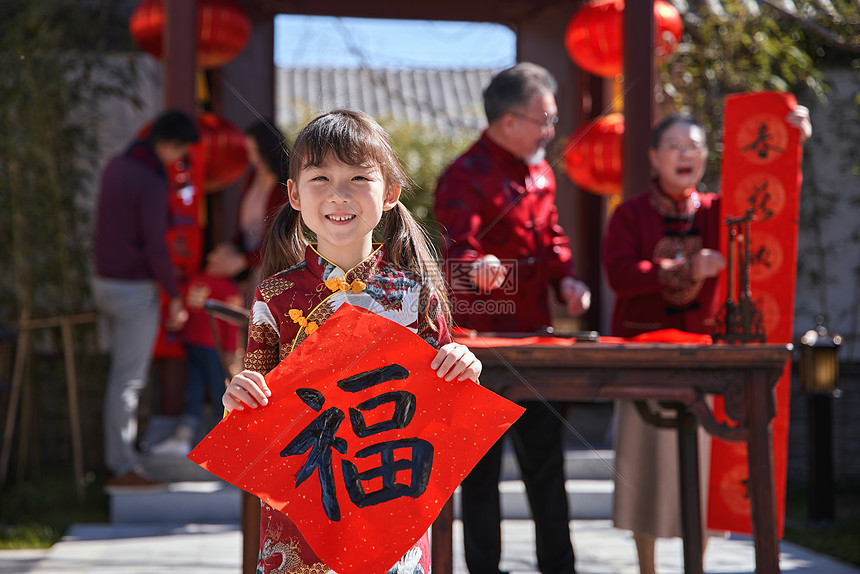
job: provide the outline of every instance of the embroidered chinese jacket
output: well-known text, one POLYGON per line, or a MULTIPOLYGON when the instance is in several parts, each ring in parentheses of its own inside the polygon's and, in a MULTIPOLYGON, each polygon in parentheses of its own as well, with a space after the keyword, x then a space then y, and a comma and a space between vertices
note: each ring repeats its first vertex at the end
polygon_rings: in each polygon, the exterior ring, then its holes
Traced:
POLYGON ((531 332, 551 324, 548 297, 551 284, 558 292, 560 279, 574 275, 572 257, 568 238, 559 224, 555 202, 556 182, 552 169, 544 159, 537 165, 529 165, 495 143, 484 133, 476 143, 450 166, 440 179, 436 191, 434 211, 442 233, 446 275, 451 289, 453 319, 458 326, 482 331, 531 332), (482 294, 467 278, 471 262, 487 254, 496 255, 507 268, 508 274, 503 287, 482 294))
MULTIPOLYGON (((346 272, 320 255, 313 247, 308 246, 304 261, 263 281, 257 289, 251 311, 248 346, 245 358, 245 368, 266 374, 273 368, 344 303, 365 308, 408 327, 436 348, 452 341, 434 293, 414 274, 395 267, 385 259, 384 249, 379 247, 365 260, 346 272), (427 314, 419 314, 427 300, 427 314)), ((263 503, 261 518, 261 544, 257 570, 258 574, 325 574, 331 570, 319 560, 292 520, 287 516, 263 503)), ((393 574, 426 574, 430 572, 429 538, 426 533, 389 572, 393 574)))
POLYGON ((625 202, 616 209, 611 219, 604 239, 602 260, 609 284, 616 296, 612 318, 612 336, 630 336, 648 331, 673 328, 696 333, 711 333, 721 302, 717 298, 718 278, 695 281, 692 277, 690 265, 660 265, 667 260, 689 261, 690 256, 702 248, 719 249, 719 198, 716 194, 700 193, 691 188, 682 200, 676 201, 664 193, 655 182, 648 191, 625 202))

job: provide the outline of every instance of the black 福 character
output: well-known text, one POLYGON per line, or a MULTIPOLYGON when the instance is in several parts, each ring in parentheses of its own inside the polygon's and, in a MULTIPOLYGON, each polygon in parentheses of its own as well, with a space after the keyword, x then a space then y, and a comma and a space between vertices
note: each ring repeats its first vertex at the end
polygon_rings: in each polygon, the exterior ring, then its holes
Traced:
MULTIPOLYGON (((317 469, 321 487, 321 497, 324 510, 329 519, 339 522, 341 515, 337 501, 332 460, 332 448, 345 455, 348 443, 342 438, 334 436, 345 417, 343 411, 337 408, 331 408, 323 412, 291 441, 279 454, 283 457, 301 454, 311 450, 307 459, 296 476, 296 488, 300 485, 317 469)), ((297 390, 297 394, 305 403, 316 411, 320 412, 326 399, 318 390, 302 388, 297 390)))
MULTIPOLYGON (((404 496, 416 498, 426 490, 432 468, 434 446, 426 440, 415 438, 386 441, 359 450, 355 457, 364 458, 375 455, 380 455, 380 466, 360 473, 354 463, 344 460, 342 466, 347 491, 353 503, 360 507, 378 504, 404 496), (361 483, 375 478, 382 478, 382 489, 366 493, 361 483), (397 472, 409 469, 411 476, 408 484, 397 483, 397 472), (395 460, 395 452, 399 449, 410 449, 411 456, 405 459, 395 460)), ((386 431, 405 428, 413 418, 416 408, 416 396, 406 391, 391 391, 361 402, 355 409, 350 408, 350 420, 355 434, 360 437, 370 436, 386 431), (371 411, 386 403, 393 403, 394 409, 391 419, 368 426, 361 411, 371 411)), ((347 392, 357 392, 389 380, 401 380, 408 377, 408 370, 395 364, 371 371, 358 374, 338 382, 338 386, 347 392)))

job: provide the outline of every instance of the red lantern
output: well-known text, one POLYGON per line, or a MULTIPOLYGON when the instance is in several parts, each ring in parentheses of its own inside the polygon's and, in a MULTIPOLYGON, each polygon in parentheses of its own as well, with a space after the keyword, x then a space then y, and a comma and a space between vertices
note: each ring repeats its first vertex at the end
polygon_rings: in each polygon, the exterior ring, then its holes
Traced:
MULTIPOLYGON (((581 68, 595 75, 603 77, 611 77, 623 72, 623 22, 624 0, 594 0, 580 8, 568 23, 565 34, 565 47, 572 60, 581 68)), ((654 5, 655 31, 655 52, 660 58, 673 52, 681 38, 682 26, 680 15, 674 6, 663 0, 655 0, 654 5)))
POLYGON ((680 42, 683 30, 683 24, 678 10, 671 4, 663 0, 657 0, 654 4, 655 34, 655 52, 658 57, 662 58, 674 52, 680 42))
MULTIPOLYGON (((232 0, 197 0, 197 61, 201 68, 217 68, 234 59, 244 48, 250 36, 251 26, 250 20, 241 8, 232 0)), ((164 0, 142 0, 132 14, 130 21, 130 32, 141 49, 161 60, 163 52, 163 34, 165 18, 164 0)))
POLYGON ((600 195, 613 195, 621 193, 622 165, 622 142, 624 130, 624 116, 620 113, 614 113, 601 117, 583 126, 572 135, 563 154, 567 175, 577 186, 600 195))
POLYGON ((233 183, 240 177, 247 167, 247 160, 244 132, 229 121, 209 113, 201 113, 197 119, 197 125, 203 150, 203 160, 205 177, 204 190, 209 191, 219 190, 233 183))

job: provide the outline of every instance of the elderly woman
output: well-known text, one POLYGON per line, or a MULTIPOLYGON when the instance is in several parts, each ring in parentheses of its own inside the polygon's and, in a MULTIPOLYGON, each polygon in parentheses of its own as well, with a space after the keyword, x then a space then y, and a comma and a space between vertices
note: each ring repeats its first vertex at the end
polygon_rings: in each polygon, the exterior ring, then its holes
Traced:
MULTIPOLYGON (((625 337, 662 329, 676 329, 693 333, 711 334, 721 302, 717 300, 717 277, 725 267, 725 260, 720 251, 719 195, 696 190, 704 174, 708 153, 704 128, 698 120, 688 115, 675 114, 665 118, 653 129, 649 152, 654 177, 645 192, 618 207, 611 218, 603 244, 602 260, 609 284, 616 296, 612 319, 612 335, 625 337)), ((617 403, 616 481, 613 517, 616 527, 633 531, 638 553, 641 574, 655 574, 654 555, 656 537, 681 537, 677 443, 674 431, 648 425, 640 417, 631 400, 617 403)), ((801 130, 801 139, 807 139, 811 133, 808 110, 798 105, 788 116, 787 121, 801 130)), ((706 482, 710 443, 703 431, 699 436, 701 475, 706 482)), ((705 482, 701 491, 705 496, 708 490, 705 482)))

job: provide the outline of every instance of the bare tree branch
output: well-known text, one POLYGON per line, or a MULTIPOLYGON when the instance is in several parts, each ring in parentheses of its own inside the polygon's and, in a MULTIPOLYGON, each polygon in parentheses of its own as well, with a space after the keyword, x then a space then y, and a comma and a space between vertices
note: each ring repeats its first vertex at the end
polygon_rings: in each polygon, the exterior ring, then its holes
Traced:
POLYGON ((794 20, 800 24, 839 48, 848 52, 855 53, 860 53, 860 45, 845 40, 842 36, 835 32, 826 28, 815 22, 804 18, 801 14, 787 10, 781 3, 770 0, 758 0, 763 4, 767 5, 781 14, 794 20))

